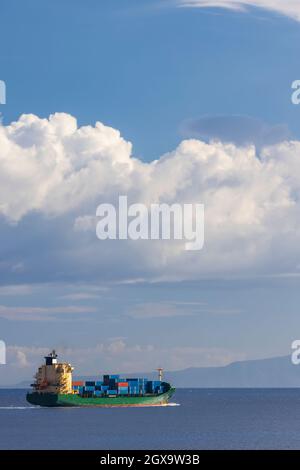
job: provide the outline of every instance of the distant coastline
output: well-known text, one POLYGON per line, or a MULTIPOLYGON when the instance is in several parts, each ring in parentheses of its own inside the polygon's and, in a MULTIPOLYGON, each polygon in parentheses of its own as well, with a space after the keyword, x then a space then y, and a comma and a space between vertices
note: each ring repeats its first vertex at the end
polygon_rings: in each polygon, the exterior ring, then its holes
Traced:
MULTIPOLYGON (((207 367, 191 368, 175 371, 165 371, 165 377, 167 381, 171 381, 174 386, 178 388, 291 388, 300 387, 300 366, 296 366, 292 364, 290 355, 272 358, 234 362, 228 365, 219 367, 207 367)), ((4 389, 11 388, 28 388, 33 380, 28 380, 16 384, 2 385, 0 388, 4 389)), ((135 372, 139 376, 147 376, 151 379, 156 378, 156 372, 135 372)), ((75 380, 93 379, 94 375, 86 376, 79 376, 74 376, 75 380)))

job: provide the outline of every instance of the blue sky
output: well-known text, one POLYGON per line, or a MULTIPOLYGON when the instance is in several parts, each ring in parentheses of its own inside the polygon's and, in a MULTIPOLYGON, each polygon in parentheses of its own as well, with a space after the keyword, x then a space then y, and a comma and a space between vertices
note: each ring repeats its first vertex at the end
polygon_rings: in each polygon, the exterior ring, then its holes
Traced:
MULTIPOLYGON (((78 126, 94 126, 96 120, 119 131, 134 146, 129 156, 139 159, 135 177, 128 176, 133 189, 142 195, 144 174, 151 170, 151 162, 168 152, 173 152, 152 180, 153 188, 158 180, 173 195, 170 180, 179 188, 187 170, 187 160, 209 150, 200 146, 178 147, 183 139, 220 139, 222 145, 231 142, 237 146, 256 144, 258 161, 265 146, 275 144, 270 156, 276 162, 262 171, 237 161, 232 178, 241 185, 241 194, 232 196, 233 200, 248 192, 251 196, 244 211, 259 211, 275 204, 279 212, 266 215, 257 232, 252 233, 254 222, 240 232, 243 206, 237 217, 229 202, 220 207, 220 212, 231 211, 235 239, 225 224, 217 230, 223 237, 216 237, 214 223, 209 221, 209 238, 203 252, 194 258, 172 258, 168 251, 165 263, 160 263, 161 250, 147 245, 106 244, 100 247, 94 233, 73 231, 74 220, 92 214, 97 202, 114 197, 124 186, 113 187, 125 177, 119 155, 127 152, 123 141, 110 135, 107 127, 103 130, 104 140, 115 139, 108 152, 120 165, 120 174, 107 161, 99 176, 99 190, 88 199, 75 200, 80 189, 52 185, 51 174, 57 172, 50 160, 62 143, 59 136, 55 147, 44 133, 44 122, 27 120, 20 131, 8 131, 9 138, 22 147, 23 155, 12 146, 12 158, 24 158, 11 171, 2 166, 1 195, 0 336, 9 346, 9 364, 1 368, 1 383, 12 383, 29 376, 46 348, 56 346, 82 373, 100 370, 151 370, 160 365, 173 369, 201 365, 220 365, 235 360, 289 354, 292 340, 300 329, 298 314, 298 210, 297 151, 280 145, 285 140, 299 140, 299 108, 291 104, 291 84, 299 75, 298 46, 300 39, 300 23, 277 11, 255 8, 245 11, 217 8, 179 8, 176 1, 78 0, 11 0, 2 2, 0 18, 0 77, 7 85, 7 104, 1 107, 4 127, 24 114, 32 114, 44 119, 55 113, 64 113, 76 117, 78 126), (30 146, 39 149, 38 159, 49 158, 44 169, 23 166, 30 146), (41 202, 46 187, 54 188, 50 196, 41 202), (288 191, 294 198, 282 203, 288 191), (279 179, 287 184, 279 187, 279 179)), ((205 183, 205 175, 211 168, 204 166, 192 172, 184 197, 203 185, 210 185, 203 194, 216 222, 215 206, 224 198, 216 195, 214 205, 209 198, 219 174, 205 183)), ((73 126, 69 118, 62 117, 50 130, 73 126)), ((76 145, 87 145, 78 140, 64 148, 65 153, 76 152, 76 145)), ((97 176, 83 184, 97 186, 97 176)), ((222 153, 232 156, 236 151, 226 148, 222 153)))
POLYGON ((13 0, 4 2, 1 8, 1 72, 8 85, 8 101, 5 111, 5 122, 9 122, 24 112, 45 116, 58 111, 68 112, 77 117, 80 124, 89 124, 99 120, 120 130, 124 136, 134 144, 134 154, 144 159, 154 159, 175 146, 181 139, 180 126, 183 121, 205 115, 233 114, 254 116, 272 124, 285 123, 298 136, 297 116, 299 111, 290 105, 290 86, 298 72, 297 54, 300 32, 298 23, 257 9, 249 14, 213 9, 191 9, 175 8, 173 2, 124 0, 102 1, 26 1, 13 0))

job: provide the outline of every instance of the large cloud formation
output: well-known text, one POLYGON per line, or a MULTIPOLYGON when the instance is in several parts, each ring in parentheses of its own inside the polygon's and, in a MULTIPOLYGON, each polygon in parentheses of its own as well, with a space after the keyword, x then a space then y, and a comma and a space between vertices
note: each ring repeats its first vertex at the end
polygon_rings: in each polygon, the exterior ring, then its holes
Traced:
POLYGON ((107 278, 116 280, 133 279, 192 279, 223 275, 267 275, 298 274, 299 267, 298 250, 300 239, 300 165, 300 141, 284 141, 261 149, 258 155, 254 145, 242 146, 214 141, 207 143, 195 139, 185 140, 173 151, 150 163, 145 163, 133 157, 131 144, 122 138, 119 131, 97 122, 95 126, 77 127, 76 119, 64 113, 52 115, 47 120, 31 115, 24 115, 16 122, 0 127, 0 206, 2 239, 0 277, 1 283, 41 280, 107 278), (127 194, 129 202, 156 203, 205 203, 205 243, 203 251, 186 252, 182 241, 99 241, 95 234, 95 213, 97 205, 102 202, 116 203, 119 194, 127 194))
POLYGON ((246 11, 251 7, 256 7, 261 8, 281 14, 296 20, 300 22, 300 5, 298 0, 179 0, 178 3, 180 6, 187 7, 212 8, 224 8, 234 10, 242 11, 246 11))

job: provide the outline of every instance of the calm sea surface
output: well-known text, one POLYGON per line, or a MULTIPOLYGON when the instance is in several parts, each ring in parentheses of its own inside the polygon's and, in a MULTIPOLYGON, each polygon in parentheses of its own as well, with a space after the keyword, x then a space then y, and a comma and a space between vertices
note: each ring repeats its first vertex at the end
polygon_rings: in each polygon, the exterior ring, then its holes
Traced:
POLYGON ((177 391, 172 400, 173 406, 141 408, 88 409, 84 408, 42 408, 29 406, 25 400, 26 390, 1 390, 0 391, 0 449, 170 449, 300 449, 300 389, 183 389, 177 391))

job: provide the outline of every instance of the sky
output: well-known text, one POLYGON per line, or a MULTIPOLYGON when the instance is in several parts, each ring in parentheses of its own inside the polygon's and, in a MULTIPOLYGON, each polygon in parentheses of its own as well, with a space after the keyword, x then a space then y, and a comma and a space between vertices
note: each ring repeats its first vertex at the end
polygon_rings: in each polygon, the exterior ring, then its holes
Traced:
POLYGON ((233 361, 291 354, 291 342, 300 335, 299 302, 300 174, 298 162, 300 150, 299 107, 291 103, 292 81, 299 79, 300 6, 293 0, 222 0, 208 2, 203 0, 112 0, 99 2, 95 0, 2 0, 0 10, 0 80, 6 81, 6 104, 1 106, 0 140, 0 337, 7 345, 7 365, 0 365, 0 386, 30 379, 42 356, 55 346, 63 359, 70 360, 79 374, 149 371, 161 366, 172 371, 188 367, 225 365, 233 361), (98 241, 95 232, 95 213, 99 202, 116 203, 120 194, 127 194, 130 202, 189 202, 205 204, 205 244, 200 252, 187 252, 180 241, 98 241))

